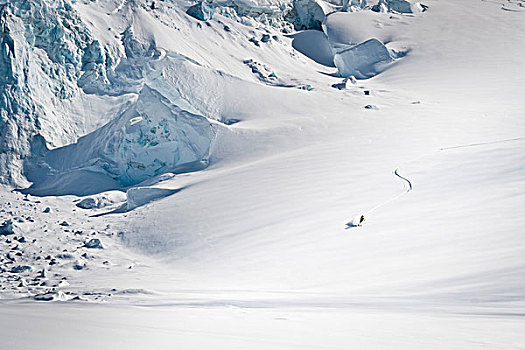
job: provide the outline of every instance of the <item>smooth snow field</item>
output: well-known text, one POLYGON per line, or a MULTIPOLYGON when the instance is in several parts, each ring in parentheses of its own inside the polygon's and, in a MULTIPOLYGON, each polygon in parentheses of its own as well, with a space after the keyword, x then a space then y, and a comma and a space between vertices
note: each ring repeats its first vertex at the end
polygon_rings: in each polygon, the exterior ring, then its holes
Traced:
POLYGON ((2 28, 0 66, 1 123, 0 192, 0 350, 34 349, 525 349, 525 2, 521 0, 327 1, 322 0, 215 2, 128 0, 0 2, 2 28))

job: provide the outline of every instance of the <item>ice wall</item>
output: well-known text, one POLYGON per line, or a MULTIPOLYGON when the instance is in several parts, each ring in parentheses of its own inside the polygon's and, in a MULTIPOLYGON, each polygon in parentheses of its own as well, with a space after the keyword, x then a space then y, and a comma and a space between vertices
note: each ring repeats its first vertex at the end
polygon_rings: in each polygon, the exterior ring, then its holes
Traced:
POLYGON ((205 118, 180 109, 157 91, 145 85, 136 102, 111 123, 80 139, 77 143, 48 153, 45 158, 46 163, 55 171, 68 172, 87 169, 105 174, 116 180, 123 186, 136 184, 167 171, 184 171, 200 169, 207 165, 207 158, 211 143, 215 135, 215 126, 205 118))
POLYGON ((91 57, 101 56, 101 48, 91 37, 89 33, 67 1, 59 0, 36 1, 14 0, 0 0, 0 25, 2 29, 0 36, 0 183, 18 185, 22 185, 26 183, 22 173, 22 161, 31 154, 32 142, 35 136, 42 135, 50 146, 56 146, 75 137, 71 121, 72 116, 63 107, 80 92, 76 81, 84 74, 98 67, 89 61, 100 62, 91 57))
POLYGON ((340 76, 345 77, 353 76, 360 79, 365 79, 376 75, 381 68, 381 65, 389 63, 393 60, 388 49, 378 39, 371 39, 335 54, 334 58, 334 62, 338 70, 340 76))

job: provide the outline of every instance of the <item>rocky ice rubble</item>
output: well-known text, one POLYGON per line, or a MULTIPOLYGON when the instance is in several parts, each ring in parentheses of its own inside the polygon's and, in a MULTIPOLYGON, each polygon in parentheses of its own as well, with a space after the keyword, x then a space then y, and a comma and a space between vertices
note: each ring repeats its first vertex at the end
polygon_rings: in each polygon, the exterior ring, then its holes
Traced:
MULTIPOLYGON (((75 211, 71 197, 47 204, 47 200, 13 193, 11 194, 2 194, 0 205, 0 222, 3 222, 0 237, 0 299, 13 298, 32 298, 38 301, 50 301, 54 300, 67 301, 103 301, 123 290, 113 287, 99 290, 85 289, 79 284, 80 276, 91 271, 105 271, 109 274, 116 272, 132 273, 131 267, 134 263, 123 255, 104 249, 106 241, 110 247, 121 244, 122 233, 116 232, 107 225, 103 226, 91 221, 87 213, 75 211), (47 211, 48 205, 54 205, 53 210, 47 211)), ((105 197, 118 198, 115 194, 107 193, 105 197)), ((122 202, 113 202, 114 206, 122 202)))

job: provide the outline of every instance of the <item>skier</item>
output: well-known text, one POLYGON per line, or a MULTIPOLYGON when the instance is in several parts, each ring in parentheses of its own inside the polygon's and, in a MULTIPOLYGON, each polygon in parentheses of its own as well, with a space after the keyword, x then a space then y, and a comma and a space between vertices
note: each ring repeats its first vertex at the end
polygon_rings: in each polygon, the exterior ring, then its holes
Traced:
POLYGON ((360 217, 358 226, 362 226, 362 224, 365 220, 364 215, 360 215, 362 216, 360 217))

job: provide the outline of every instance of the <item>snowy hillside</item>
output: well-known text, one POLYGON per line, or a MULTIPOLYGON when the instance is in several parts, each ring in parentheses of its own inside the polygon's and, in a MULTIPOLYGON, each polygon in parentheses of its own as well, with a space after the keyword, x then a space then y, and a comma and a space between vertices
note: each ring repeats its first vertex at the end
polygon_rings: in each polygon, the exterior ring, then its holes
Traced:
POLYGON ((132 0, 0 0, 0 349, 133 349, 210 348, 228 349, 353 348, 380 349, 524 349, 525 301, 525 119, 525 2, 521 0, 424 0, 244 0, 240 1, 132 0))

